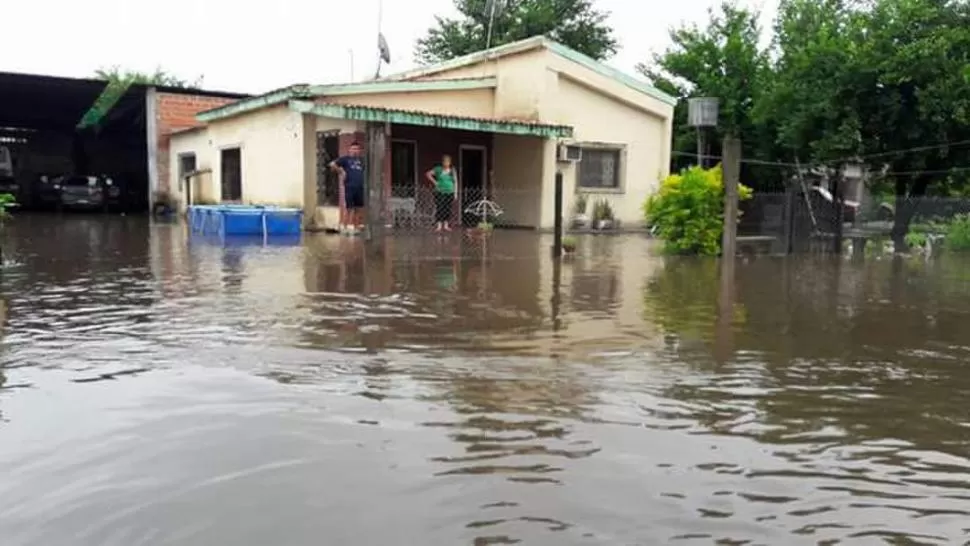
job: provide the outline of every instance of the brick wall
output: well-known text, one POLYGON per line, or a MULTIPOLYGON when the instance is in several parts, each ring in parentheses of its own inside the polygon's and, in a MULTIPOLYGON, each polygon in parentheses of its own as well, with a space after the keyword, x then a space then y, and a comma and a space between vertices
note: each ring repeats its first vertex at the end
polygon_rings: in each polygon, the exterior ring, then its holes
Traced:
POLYGON ((156 107, 158 191, 165 192, 170 191, 170 167, 171 163, 170 152, 170 135, 176 131, 201 125, 195 120, 196 114, 234 102, 239 99, 234 99, 186 94, 158 93, 156 107))

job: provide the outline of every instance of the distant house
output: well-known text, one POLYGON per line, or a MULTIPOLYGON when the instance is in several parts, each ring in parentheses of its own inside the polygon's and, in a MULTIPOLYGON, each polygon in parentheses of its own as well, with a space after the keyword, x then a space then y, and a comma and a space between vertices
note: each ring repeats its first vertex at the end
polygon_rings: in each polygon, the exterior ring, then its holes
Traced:
MULTIPOLYGON (((302 207, 308 227, 335 228, 342 222, 342 188, 324 166, 356 140, 367 146, 368 129, 382 131, 387 143, 383 156, 384 212, 390 222, 401 215, 429 221, 431 200, 424 174, 446 153, 452 155, 460 173, 459 196, 454 213, 457 220, 468 205, 486 197, 502 207, 504 224, 540 229, 554 226, 554 183, 557 170, 563 173, 566 210, 580 193, 609 201, 618 220, 625 225, 641 225, 641 204, 666 175, 669 167, 674 99, 643 82, 540 36, 430 66, 368 82, 318 86, 296 85, 206 111, 196 117, 205 125, 171 136, 171 174, 177 176, 183 163, 204 172, 192 183, 193 202, 229 201, 302 207)), ((183 187, 174 179, 169 187, 183 187)), ((186 201, 185 190, 176 196, 186 201)))

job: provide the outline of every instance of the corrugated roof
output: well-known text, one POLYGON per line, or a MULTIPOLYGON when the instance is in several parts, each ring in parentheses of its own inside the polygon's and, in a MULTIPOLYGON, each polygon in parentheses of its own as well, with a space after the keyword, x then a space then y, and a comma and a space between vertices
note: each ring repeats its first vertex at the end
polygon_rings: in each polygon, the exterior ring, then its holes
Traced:
POLYGON ((428 126, 464 130, 538 136, 552 138, 570 138, 573 134, 573 128, 567 125, 547 124, 534 121, 452 115, 425 111, 397 109, 369 106, 293 100, 288 103, 292 109, 305 113, 312 113, 323 116, 362 121, 384 122, 428 126))

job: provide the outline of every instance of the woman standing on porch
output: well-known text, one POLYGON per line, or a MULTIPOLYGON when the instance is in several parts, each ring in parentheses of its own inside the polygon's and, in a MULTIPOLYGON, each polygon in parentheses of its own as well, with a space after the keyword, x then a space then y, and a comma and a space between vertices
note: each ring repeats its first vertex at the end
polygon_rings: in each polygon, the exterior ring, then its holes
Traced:
POLYGON ((435 231, 452 231, 449 224, 453 211, 453 207, 456 197, 455 193, 457 177, 457 173, 452 164, 451 156, 446 154, 442 158, 441 164, 437 165, 426 173, 426 177, 434 187, 435 211, 435 231))

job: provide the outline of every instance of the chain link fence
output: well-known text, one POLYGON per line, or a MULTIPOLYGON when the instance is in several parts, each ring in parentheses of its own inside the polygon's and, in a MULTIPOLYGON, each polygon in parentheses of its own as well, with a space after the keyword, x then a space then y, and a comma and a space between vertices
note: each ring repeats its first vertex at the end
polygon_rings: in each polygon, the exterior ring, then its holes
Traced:
POLYGON ((385 199, 383 206, 386 223, 396 230, 431 230, 440 222, 446 222, 452 227, 476 227, 487 223, 492 227, 521 227, 533 224, 538 210, 539 190, 503 189, 464 188, 454 194, 441 194, 428 185, 409 188, 407 192, 393 191, 385 199))

